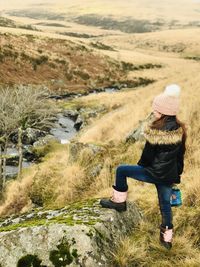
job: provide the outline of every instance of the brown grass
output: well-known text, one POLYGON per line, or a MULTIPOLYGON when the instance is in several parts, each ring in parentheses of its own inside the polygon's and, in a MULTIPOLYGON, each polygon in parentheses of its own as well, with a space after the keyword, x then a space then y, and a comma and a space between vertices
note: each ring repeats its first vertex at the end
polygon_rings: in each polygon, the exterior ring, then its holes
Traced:
POLYGON ((125 74, 114 61, 106 56, 90 50, 84 45, 77 42, 72 42, 68 40, 55 39, 51 38, 42 38, 35 35, 29 35, 23 36, 4 34, 1 33, 0 52, 0 85, 27 84, 46 85, 55 93, 61 94, 64 93, 78 92, 83 93, 88 91, 88 88, 102 87, 107 86, 113 81, 117 80, 124 79, 125 74))

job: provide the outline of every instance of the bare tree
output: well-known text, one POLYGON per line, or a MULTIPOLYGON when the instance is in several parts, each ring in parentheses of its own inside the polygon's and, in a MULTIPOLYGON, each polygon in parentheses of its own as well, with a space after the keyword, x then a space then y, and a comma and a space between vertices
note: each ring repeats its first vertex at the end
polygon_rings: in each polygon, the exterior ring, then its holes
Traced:
POLYGON ((9 139, 12 134, 17 131, 18 133, 18 139, 19 161, 18 176, 20 176, 22 169, 23 154, 22 143, 22 137, 24 132, 28 128, 46 129, 50 127, 52 118, 55 117, 55 111, 56 113, 55 105, 48 98, 50 92, 46 89, 37 89, 33 87, 29 86, 20 86, 13 88, 6 88, 0 91, 0 156, 0 184, 3 188, 5 184, 6 170, 7 148, 9 139))
POLYGON ((10 95, 8 90, 6 89, 2 89, 0 93, 0 142, 1 150, 0 148, 1 153, 0 158, 1 158, 1 162, 0 164, 1 168, 0 175, 0 187, 1 191, 5 184, 6 174, 6 162, 8 142, 10 136, 16 128, 17 126, 17 122, 16 117, 14 111, 13 99, 12 94, 10 95))
POLYGON ((21 86, 16 88, 13 92, 15 99, 15 106, 17 116, 18 126, 18 141, 19 159, 19 163, 18 178, 21 174, 22 168, 23 153, 22 155, 22 137, 24 132, 27 128, 31 128, 44 129, 48 128, 52 125, 51 120, 55 115, 55 107, 53 103, 49 101, 49 91, 46 89, 42 89, 38 90, 38 89, 30 86, 28 87, 21 86))

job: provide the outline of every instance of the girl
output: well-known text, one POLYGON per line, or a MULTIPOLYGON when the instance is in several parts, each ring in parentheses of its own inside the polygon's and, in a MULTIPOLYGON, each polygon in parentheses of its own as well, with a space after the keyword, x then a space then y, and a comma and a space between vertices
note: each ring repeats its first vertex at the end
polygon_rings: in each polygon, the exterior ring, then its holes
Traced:
POLYGON ((160 228, 160 242, 169 250, 172 246, 172 236, 173 232, 172 213, 170 201, 172 190, 172 185, 174 184, 180 183, 180 176, 183 172, 186 135, 185 125, 179 121, 176 116, 179 106, 180 86, 173 84, 166 87, 163 93, 155 97, 152 105, 153 111, 153 120, 144 127, 143 131, 143 135, 146 140, 146 142, 140 159, 136 165, 121 165, 117 167, 116 174, 115 185, 113 185, 113 195, 111 199, 101 199, 100 203, 102 207, 114 209, 118 211, 125 211, 128 187, 127 182, 127 177, 130 177, 140 181, 155 184, 157 190, 160 210, 161 211, 162 221, 160 228))

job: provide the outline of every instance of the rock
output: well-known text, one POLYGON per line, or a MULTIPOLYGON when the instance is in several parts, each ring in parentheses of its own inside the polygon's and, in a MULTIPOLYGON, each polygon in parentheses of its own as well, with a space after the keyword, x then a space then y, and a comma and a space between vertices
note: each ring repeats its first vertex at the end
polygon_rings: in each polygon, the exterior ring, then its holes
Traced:
POLYGON ((76 121, 79 114, 77 110, 71 110, 67 109, 69 110, 64 110, 63 112, 63 116, 68 117, 73 120, 76 121))
POLYGON ((84 119, 79 115, 76 120, 74 126, 74 127, 78 132, 80 130, 84 122, 84 119))
POLYGON ((36 266, 44 266, 48 267, 61 266, 71 266, 76 267, 80 266, 91 267, 103 266, 105 267, 110 266, 111 252, 118 240, 123 236, 134 230, 134 226, 136 226, 140 223, 141 215, 134 203, 128 203, 128 208, 126 212, 119 213, 114 210, 104 209, 100 207, 98 199, 73 204, 60 210, 52 211, 44 211, 41 218, 37 215, 37 211, 34 212, 34 220, 30 218, 33 218, 33 211, 30 216, 26 215, 27 219, 20 223, 15 223, 21 220, 16 220, 9 225, 0 228, 0 238, 1 242, 0 259, 0 265, 4 267, 22 267, 24 259, 28 260, 28 264, 32 266, 33 261, 40 263, 36 266))
POLYGON ((99 106, 101 107, 89 108, 81 108, 79 111, 80 114, 84 114, 84 118, 87 118, 88 119, 92 117, 97 117, 97 115, 106 111, 106 108, 103 106, 99 106))
POLYGON ((25 132, 22 139, 23 144, 30 145, 32 145, 38 138, 46 135, 46 132, 42 131, 38 129, 28 128, 25 132))
POLYGON ((63 115, 63 116, 67 117, 71 119, 75 122, 74 127, 77 131, 83 128, 87 123, 90 118, 93 118, 99 116, 97 115, 106 111, 105 107, 101 106, 103 107, 89 108, 81 108, 77 110, 73 110, 67 109, 69 110, 64 110, 63 115))
POLYGON ((18 166, 19 158, 19 156, 17 155, 13 156, 15 155, 12 156, 10 154, 8 159, 7 157, 6 163, 7 165, 12 166, 18 166))
POLYGON ((23 155, 25 159, 29 162, 31 162, 35 160, 37 158, 35 154, 32 150, 32 146, 24 146, 23 149, 23 155))
POLYGON ((84 149, 89 149, 93 155, 94 157, 99 153, 100 153, 105 149, 101 147, 93 144, 86 144, 78 142, 72 142, 69 147, 70 151, 69 156, 69 161, 72 162, 76 162, 78 159, 80 152, 84 149))
MULTIPOLYGON (((32 145, 38 138, 46 135, 47 133, 44 131, 42 131, 38 129, 31 128, 27 128, 24 132, 23 130, 22 139, 22 143, 25 145, 32 145)), ((18 132, 15 132, 11 137, 11 141, 16 144, 18 143, 18 132)))
MULTIPOLYGON (((6 163, 9 166, 18 166, 19 162, 19 154, 16 148, 9 148, 7 152, 7 156, 8 156, 6 163)), ((35 154, 34 153, 31 149, 32 147, 31 145, 25 146, 27 145, 23 146, 23 161, 30 162, 34 161, 36 158, 35 154)))
POLYGON ((54 141, 58 141, 57 138, 56 138, 52 135, 46 135, 45 137, 41 138, 37 141, 33 143, 33 147, 37 147, 47 145, 49 142, 54 141))
POLYGON ((125 142, 134 142, 140 140, 144 140, 143 133, 143 128, 145 124, 151 121, 152 121, 153 117, 153 115, 151 114, 147 116, 147 118, 141 121, 139 121, 139 126, 135 129, 129 134, 128 135, 125 140, 125 142))
POLYGON ((88 147, 93 151, 94 155, 95 155, 103 151, 103 148, 94 144, 88 144, 88 147))
POLYGON ((97 177, 100 173, 103 167, 103 165, 101 164, 97 164, 99 165, 94 166, 90 172, 90 176, 94 178, 95 177, 97 177))
POLYGON ((29 219, 34 217, 34 215, 35 214, 31 213, 27 215, 28 220, 29 219))

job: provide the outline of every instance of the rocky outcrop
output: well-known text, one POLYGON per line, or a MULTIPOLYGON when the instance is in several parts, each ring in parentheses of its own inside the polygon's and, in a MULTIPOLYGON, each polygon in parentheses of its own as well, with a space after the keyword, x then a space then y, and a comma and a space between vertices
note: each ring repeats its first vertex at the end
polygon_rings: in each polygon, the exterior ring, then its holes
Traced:
POLYGON ((49 134, 45 136, 40 138, 35 142, 33 143, 33 147, 37 147, 44 146, 53 141, 57 141, 57 139, 52 135, 49 134))
POLYGON ((146 123, 150 123, 153 119, 154 118, 152 113, 150 114, 143 120, 139 121, 139 123, 138 127, 133 130, 133 131, 129 133, 125 140, 125 142, 135 142, 141 140, 139 141, 143 141, 144 139, 143 132, 144 126, 146 123))
POLYGON ((11 217, 1 221, 0 234, 0 266, 7 267, 37 266, 39 267, 80 266, 84 267, 109 266, 109 262, 111 258, 111 252, 120 237, 125 235, 134 229, 132 228, 139 223, 141 219, 141 215, 134 203, 128 203, 128 211, 119 213, 114 210, 110 210, 101 208, 98 199, 91 200, 74 204, 59 210, 49 210, 51 211, 36 210, 31 213, 23 215, 19 217, 11 217))
MULTIPOLYGON (((25 145, 31 145, 36 141, 37 141, 38 138, 43 137, 47 134, 47 132, 37 129, 31 128, 27 128, 24 132, 23 130, 22 139, 22 143, 25 145)), ((11 137, 11 141, 15 144, 19 143, 18 142, 18 132, 16 131, 11 137)))
POLYGON ((105 150, 102 146, 100 146, 93 144, 87 144, 79 142, 71 142, 69 146, 70 153, 69 154, 69 160, 70 162, 74 162, 78 161, 80 154, 80 152, 84 150, 85 149, 87 149, 93 157, 94 158, 100 154, 106 151, 105 150))

